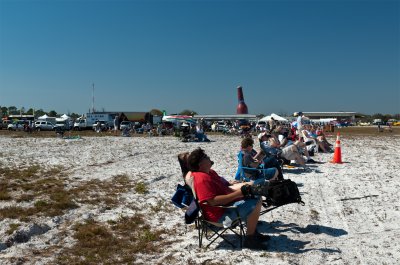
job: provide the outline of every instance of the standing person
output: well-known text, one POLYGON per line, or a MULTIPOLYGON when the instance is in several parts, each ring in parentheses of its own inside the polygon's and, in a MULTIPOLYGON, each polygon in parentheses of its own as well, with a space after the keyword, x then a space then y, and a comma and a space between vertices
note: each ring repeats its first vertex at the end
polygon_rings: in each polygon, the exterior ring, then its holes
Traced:
POLYGON ((117 135, 118 134, 119 126, 119 117, 117 114, 114 119, 114 135, 117 135))
POLYGON ((211 168, 214 163, 210 159, 200 147, 190 153, 187 160, 189 169, 192 171, 194 189, 201 206, 204 215, 207 220, 215 222, 222 222, 228 219, 234 220, 236 209, 227 209, 214 206, 234 203, 242 219, 245 220, 247 228, 246 235, 244 242, 244 247, 252 249, 264 249, 267 247, 261 243, 269 240, 269 236, 258 233, 256 229, 260 214, 261 206, 261 201, 259 198, 247 199, 243 199, 244 195, 244 189, 233 190, 227 181, 222 178, 211 168))
POLYGON ((276 122, 274 118, 272 116, 271 119, 268 121, 269 125, 269 131, 272 132, 274 131, 272 130, 274 130, 276 126, 276 122))
POLYGON ((296 124, 297 122, 297 133, 300 139, 301 135, 302 137, 303 123, 303 118, 304 116, 302 112, 298 112, 298 113, 296 112, 294 116, 297 117, 296 124))

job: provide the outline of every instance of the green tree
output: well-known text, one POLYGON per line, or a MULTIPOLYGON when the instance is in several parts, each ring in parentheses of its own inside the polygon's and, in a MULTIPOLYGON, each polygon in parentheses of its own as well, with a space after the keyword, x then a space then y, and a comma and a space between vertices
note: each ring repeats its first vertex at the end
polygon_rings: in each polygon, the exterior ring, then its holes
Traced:
POLYGON ((35 116, 36 118, 45 115, 43 114, 47 114, 42 110, 44 109, 40 109, 35 111, 35 116))
POLYGON ((191 116, 199 114, 195 111, 187 109, 184 110, 179 113, 181 115, 189 115, 191 116))
POLYGON ((80 117, 81 115, 75 113, 71 113, 69 116, 73 119, 76 119, 80 117))
POLYGON ((163 116, 163 112, 161 110, 157 109, 152 109, 151 111, 150 109, 150 114, 154 116, 163 116))
POLYGON ((25 113, 28 115, 33 115, 33 111, 34 112, 33 108, 29 108, 27 112, 25 113))
POLYGON ((17 107, 13 106, 9 106, 8 109, 8 115, 13 115, 17 114, 18 111, 16 110, 18 110, 17 107))
POLYGON ((8 108, 6 107, 2 107, 0 108, 1 110, 1 115, 2 117, 7 115, 8 113, 8 108))
POLYGON ((51 117, 56 117, 57 116, 57 112, 53 110, 52 110, 47 114, 51 117))

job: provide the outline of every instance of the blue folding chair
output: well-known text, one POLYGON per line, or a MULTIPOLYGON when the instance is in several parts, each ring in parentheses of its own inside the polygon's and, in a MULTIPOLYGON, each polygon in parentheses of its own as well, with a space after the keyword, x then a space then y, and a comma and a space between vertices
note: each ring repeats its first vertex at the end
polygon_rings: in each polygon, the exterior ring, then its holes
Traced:
POLYGON ((244 167, 243 164, 243 155, 242 151, 239 151, 237 156, 238 158, 238 168, 235 176, 235 180, 242 182, 248 182, 252 180, 247 175, 246 177, 246 173, 253 171, 254 172, 259 172, 261 176, 266 177, 266 171, 270 170, 271 169, 267 168, 262 167, 265 165, 261 164, 259 168, 244 167))
MULTIPOLYGON (((264 177, 266 180, 265 176, 266 176, 265 172, 271 168, 266 168, 260 167, 262 168, 256 168, 244 167, 243 164, 243 155, 242 151, 239 151, 237 156, 238 158, 238 168, 237 172, 235 176, 235 179, 241 182, 247 182, 252 181, 250 178, 246 176, 246 172, 245 171, 249 172, 250 171, 257 171, 261 173, 264 177)), ((260 212, 260 216, 271 211, 281 206, 273 206, 270 201, 266 200, 263 201, 263 206, 265 209, 260 212)), ((257 181, 256 179, 255 184, 257 181)))

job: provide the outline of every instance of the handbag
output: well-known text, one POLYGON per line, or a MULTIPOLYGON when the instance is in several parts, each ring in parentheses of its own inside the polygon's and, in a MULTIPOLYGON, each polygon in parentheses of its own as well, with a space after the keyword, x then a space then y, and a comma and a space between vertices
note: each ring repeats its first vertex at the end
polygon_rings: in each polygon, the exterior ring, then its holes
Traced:
POLYGON ((191 190, 187 185, 183 186, 179 184, 178 183, 176 191, 173 196, 171 200, 174 205, 179 208, 183 208, 189 206, 193 199, 194 198, 191 190))
POLYGON ((298 189, 297 184, 289 179, 282 180, 273 180, 269 181, 267 201, 271 204, 275 206, 279 206, 288 204, 293 203, 298 203, 303 205, 305 204, 302 200, 298 189))

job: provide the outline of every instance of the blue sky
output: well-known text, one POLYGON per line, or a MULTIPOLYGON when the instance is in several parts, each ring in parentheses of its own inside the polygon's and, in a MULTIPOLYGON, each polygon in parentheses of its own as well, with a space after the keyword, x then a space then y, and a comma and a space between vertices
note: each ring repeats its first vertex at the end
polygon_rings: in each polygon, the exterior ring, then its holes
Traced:
POLYGON ((289 113, 296 111, 354 111, 369 114, 379 113, 390 114, 400 113, 400 1, 370 1, 138 1, 22 1, 0 0, 0 106, 8 106, 41 108, 48 111, 85 113, 92 106, 92 83, 95 83, 95 109, 110 111, 148 111, 154 107, 174 114, 188 108, 202 114, 234 114, 237 106, 236 86, 242 85, 250 114, 289 113))

